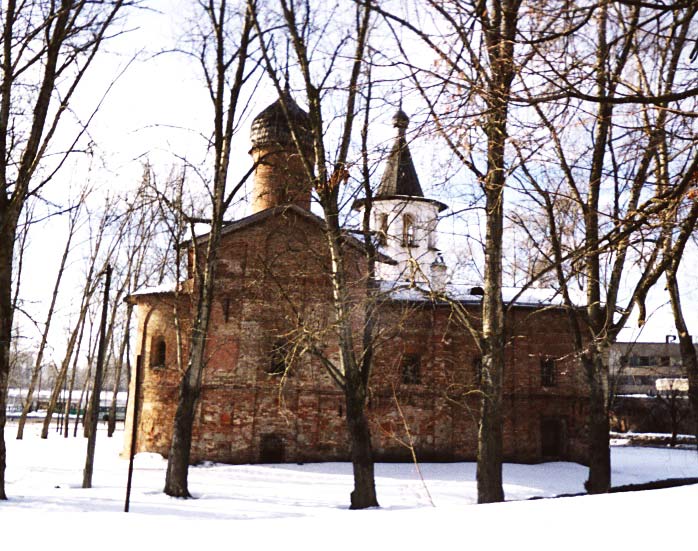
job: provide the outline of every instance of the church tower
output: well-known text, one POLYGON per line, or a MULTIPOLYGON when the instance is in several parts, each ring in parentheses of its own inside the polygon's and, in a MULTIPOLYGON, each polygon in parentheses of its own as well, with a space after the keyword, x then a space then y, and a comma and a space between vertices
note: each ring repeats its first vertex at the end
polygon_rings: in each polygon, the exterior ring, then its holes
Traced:
MULTIPOLYGON (((437 247, 436 238, 436 229, 439 213, 448 207, 444 203, 431 199, 425 198, 412 159, 406 137, 409 118, 401 109, 393 117, 393 125, 397 130, 397 135, 388 156, 385 171, 372 202, 371 227, 381 252, 394 260, 394 265, 382 263, 377 264, 377 276, 384 280, 403 281, 429 284, 440 291, 446 283, 446 267, 437 247)), ((354 209, 364 209, 366 200, 355 201, 354 209)))
POLYGON ((311 188, 298 148, 294 142, 291 127, 296 130, 301 148, 307 159, 311 158, 312 145, 309 116, 291 97, 289 91, 285 91, 283 100, 287 108, 288 118, 284 112, 281 98, 270 105, 257 115, 251 125, 251 154, 255 163, 259 163, 255 171, 252 199, 252 214, 266 209, 282 205, 294 204, 305 209, 310 210, 311 188))

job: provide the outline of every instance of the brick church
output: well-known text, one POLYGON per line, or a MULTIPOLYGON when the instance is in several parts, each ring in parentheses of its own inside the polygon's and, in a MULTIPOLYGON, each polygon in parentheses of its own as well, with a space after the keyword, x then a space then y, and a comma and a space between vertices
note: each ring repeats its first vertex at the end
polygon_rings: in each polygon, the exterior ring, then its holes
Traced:
MULTIPOLYGON (((330 265, 323 220, 310 211, 311 196, 280 100, 260 112, 251 125, 251 156, 260 163, 255 174, 251 215, 224 226, 219 250, 214 303, 207 341, 207 361, 194 427, 192 459, 234 463, 342 461, 350 459, 343 395, 317 354, 308 353, 308 342, 332 360, 337 353, 329 273, 330 265)), ((368 406, 375 457, 378 461, 409 460, 412 445, 420 461, 472 460, 476 457, 479 407, 478 385, 480 354, 474 340, 458 320, 467 315, 476 325, 480 313, 481 287, 448 282, 447 269, 437 247, 436 230, 439 214, 447 205, 424 196, 405 136, 409 118, 400 110, 393 119, 396 135, 372 204, 373 232, 381 254, 377 269, 379 287, 375 318, 375 348, 368 406)), ((532 289, 518 295, 507 311, 507 344, 504 392, 504 450, 507 461, 529 462, 560 459, 584 462, 587 456, 585 441, 588 392, 581 367, 575 359, 565 311, 556 305, 551 290, 532 289)), ((196 281, 191 264, 188 277, 176 290, 149 289, 128 297, 138 310, 137 358, 140 368, 137 450, 168 454, 181 373, 178 367, 178 327, 182 338, 182 359, 187 357, 187 322, 196 281)), ((363 322, 366 271, 361 242, 347 233, 346 248, 358 334, 363 322)), ((308 115, 287 96, 287 114, 302 129, 308 115)), ((133 414, 133 400, 129 402, 127 434, 133 414)), ((517 290, 505 290, 505 300, 515 298, 517 290)), ((360 212, 366 204, 360 199, 353 204, 360 212)), ((130 392, 136 388, 134 368, 130 392)))

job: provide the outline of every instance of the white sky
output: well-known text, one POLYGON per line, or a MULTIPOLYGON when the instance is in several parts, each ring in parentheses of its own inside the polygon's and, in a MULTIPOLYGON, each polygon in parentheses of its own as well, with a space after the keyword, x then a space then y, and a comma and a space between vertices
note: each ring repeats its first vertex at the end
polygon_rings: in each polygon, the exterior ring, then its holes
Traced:
MULTIPOLYGON (((96 145, 90 179, 105 190, 124 190, 134 187, 141 178, 141 163, 146 159, 150 160, 163 177, 182 157, 199 164, 205 155, 205 142, 202 136, 210 126, 209 100, 201 81, 198 65, 181 54, 161 52, 173 49, 187 22, 188 11, 192 5, 189 0, 150 0, 143 5, 147 8, 126 20, 127 33, 109 42, 90 72, 74 103, 74 108, 82 119, 91 113, 116 75, 123 72, 111 89, 90 127, 90 135, 96 145)), ((27 307, 38 319, 43 319, 63 243, 67 221, 55 218, 32 233, 30 250, 26 260, 23 282, 23 295, 28 302, 27 307)), ((621 334, 621 340, 634 339, 645 341, 664 340, 665 335, 675 333, 665 291, 660 283, 650 295, 649 320, 641 332, 632 327, 621 334)), ((464 204, 445 197, 432 187, 440 175, 434 173, 439 153, 432 140, 421 138, 413 143, 412 150, 425 194, 440 198, 455 208, 462 208, 464 204)), ((698 332, 698 310, 691 307, 697 298, 698 282, 696 255, 691 253, 682 265, 681 276, 685 313, 693 331, 698 332)), ((47 197, 60 203, 72 179, 74 186, 86 177, 85 160, 75 160, 47 189, 47 197)), ((248 137, 249 131, 247 126, 240 131, 232 178, 250 167, 248 137)), ((247 122, 276 97, 266 78, 257 93, 247 122)), ((450 218, 441 223, 441 247, 450 253, 454 242, 449 235, 465 232, 450 218)), ((392 138, 391 109, 385 109, 378 126, 384 141, 392 138)), ((79 258, 72 258, 73 271, 65 286, 80 287, 79 258)), ((66 296, 58 311, 65 316, 74 310, 75 304, 66 296)), ((52 342, 60 349, 65 331, 57 327, 52 333, 52 342)), ((28 334, 38 335, 36 329, 27 328, 28 334)), ((453 255, 447 255, 447 260, 453 261, 453 255)))

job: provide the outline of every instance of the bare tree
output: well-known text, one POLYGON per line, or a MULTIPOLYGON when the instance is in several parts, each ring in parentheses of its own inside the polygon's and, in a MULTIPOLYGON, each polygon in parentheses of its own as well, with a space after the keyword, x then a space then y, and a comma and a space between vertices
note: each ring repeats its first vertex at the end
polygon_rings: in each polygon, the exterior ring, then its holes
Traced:
POLYGON ((129 3, 124 0, 63 0, 59 2, 20 2, 9 0, 3 5, 0 41, 3 53, 0 74, 0 358, 0 499, 6 499, 4 478, 6 459, 4 436, 7 383, 13 314, 11 298, 13 261, 17 223, 28 197, 39 192, 54 176, 85 131, 79 131, 73 143, 60 148, 62 152, 45 172, 40 171, 59 125, 77 88, 90 66, 120 11, 129 3))
POLYGON ((457 316, 470 332, 482 354, 481 403, 479 423, 477 473, 479 503, 503 501, 504 497, 502 482, 503 441, 503 401, 504 353, 506 341, 505 308, 502 295, 505 194, 512 165, 507 153, 510 141, 512 98, 521 86, 520 81, 527 65, 536 56, 529 43, 550 41, 563 34, 573 32, 579 21, 573 17, 554 23, 550 11, 520 0, 468 1, 445 3, 433 0, 416 3, 415 11, 405 14, 377 9, 391 26, 395 24, 409 31, 433 52, 436 58, 436 68, 419 66, 401 40, 396 40, 408 76, 426 103, 437 130, 461 165, 475 176, 484 206, 484 241, 482 245, 484 260, 481 320, 475 320, 464 312, 457 316), (435 32, 411 17, 417 10, 433 14, 435 32))
MULTIPOLYGON (((69 222, 68 235, 55 280, 54 286, 41 337, 25 400, 18 423, 17 439, 23 439, 24 428, 27 416, 31 409, 34 398, 34 391, 40 375, 44 359, 44 355, 56 303, 59 293, 60 286, 69 254, 71 250, 71 245, 79 222, 80 208, 78 204, 72 211, 69 216, 69 222)), ((84 200, 84 195, 80 200, 84 200)))
POLYGON ((175 416, 164 491, 173 497, 190 497, 187 480, 196 402, 199 397, 203 372, 206 362, 205 346, 214 288, 217 253, 225 210, 250 173, 226 196, 232 139, 243 111, 241 97, 244 86, 250 77, 249 59, 251 46, 254 40, 250 6, 229 6, 225 0, 202 0, 198 5, 201 11, 201 30, 198 57, 201 64, 213 109, 213 135, 211 144, 214 157, 212 182, 209 190, 211 203, 210 232, 202 244, 193 239, 195 255, 196 280, 187 366, 180 387, 178 405, 175 416))
POLYGON ((682 6, 671 12, 637 3, 605 3, 599 5, 589 32, 594 44, 593 56, 586 46, 578 43, 569 51, 568 68, 557 67, 570 101, 562 105, 532 103, 546 133, 529 148, 518 149, 524 181, 547 219, 545 239, 533 238, 548 261, 541 264, 542 272, 554 271, 561 295, 568 309, 576 349, 584 368, 590 393, 589 432, 590 469, 586 487, 591 494, 608 491, 610 484, 608 349, 629 320, 635 304, 639 305, 640 325, 645 321, 644 298, 666 268, 671 254, 661 253, 673 230, 673 224, 660 221, 674 209, 692 183, 698 163, 694 149, 684 147, 684 134, 695 135, 682 104, 672 106, 661 98, 695 96, 695 79, 683 60, 697 9, 692 5, 682 6), (576 232, 565 234, 558 224, 564 210, 576 211, 581 221, 576 232), (556 162, 558 170, 540 171, 531 167, 556 162), (580 304, 574 288, 579 281, 585 294, 580 304), (652 26, 660 20, 660 33, 652 26))
MULTIPOLYGON (((372 356, 372 321, 365 322, 360 355, 355 346, 352 307, 353 302, 351 276, 347 264, 346 237, 341 227, 340 200, 342 190, 349 177, 349 155, 357 108, 361 70, 366 52, 372 2, 356 6, 352 14, 354 25, 350 28, 337 30, 337 43, 331 47, 328 43, 331 35, 329 21, 338 17, 320 6, 316 11, 308 3, 289 0, 278 0, 278 23, 291 45, 303 83, 303 87, 309 107, 308 128, 300 128, 299 121, 288 115, 291 111, 290 96, 283 89, 280 77, 283 67, 278 66, 269 47, 263 41, 263 53, 268 72, 280 96, 280 101, 303 165, 308 186, 316 191, 323 211, 325 225, 324 230, 331 263, 330 273, 334 324, 339 348, 338 362, 331 361, 313 342, 305 343, 311 353, 317 356, 344 393, 354 479, 354 489, 351 494, 351 509, 361 509, 378 505, 375 488, 373 453, 366 407, 372 356), (335 148, 326 143, 326 119, 330 101, 326 93, 335 85, 329 81, 330 74, 336 79, 337 67, 344 55, 348 56, 346 85, 342 87, 344 110, 340 118, 340 134, 335 148), (315 59, 311 41, 323 38, 323 51, 330 52, 328 60, 315 59)), ((366 251, 370 271, 375 252, 370 246, 366 251)), ((255 13, 255 22, 261 35, 263 22, 260 13, 255 13)), ((373 278, 369 275, 369 286, 373 278)))
MULTIPOLYGON (((695 186, 697 176, 694 172, 693 181, 694 187, 686 194, 685 201, 676 201, 674 207, 662 213, 665 236, 662 252, 662 259, 655 268, 653 276, 655 281, 663 274, 665 279, 675 326, 678 334, 680 355, 688 380, 688 398, 693 417, 693 430, 698 444, 698 355, 684 315, 678 278, 678 269, 684 257, 685 249, 690 237, 694 235, 698 217, 698 203, 695 186)), ((674 442, 677 410, 676 405, 677 397, 675 388, 669 388, 666 393, 667 402, 672 418, 672 442, 674 442)), ((644 311, 646 292, 637 297, 639 306, 644 311)), ((665 184, 670 184, 665 173, 663 180, 665 184)), ((662 167, 669 166, 663 163, 662 167)), ((668 151, 668 147, 662 150, 668 151)))

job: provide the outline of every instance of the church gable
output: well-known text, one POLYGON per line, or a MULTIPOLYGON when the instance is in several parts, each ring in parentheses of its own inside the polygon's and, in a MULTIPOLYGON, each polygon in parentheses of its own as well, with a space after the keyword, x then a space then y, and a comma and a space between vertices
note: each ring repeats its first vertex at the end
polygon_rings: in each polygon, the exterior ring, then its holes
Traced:
MULTIPOLYGON (((310 286, 316 289, 330 286, 331 261, 323 227, 324 222, 318 217, 295 206, 286 206, 269 209, 235 222, 223 229, 219 247, 216 279, 218 287, 231 285, 241 290, 243 286, 250 292, 267 295, 274 292, 274 287, 299 287, 310 286)), ((347 268, 351 279, 359 283, 364 279, 363 259, 358 243, 354 243, 348 247, 347 268)))

